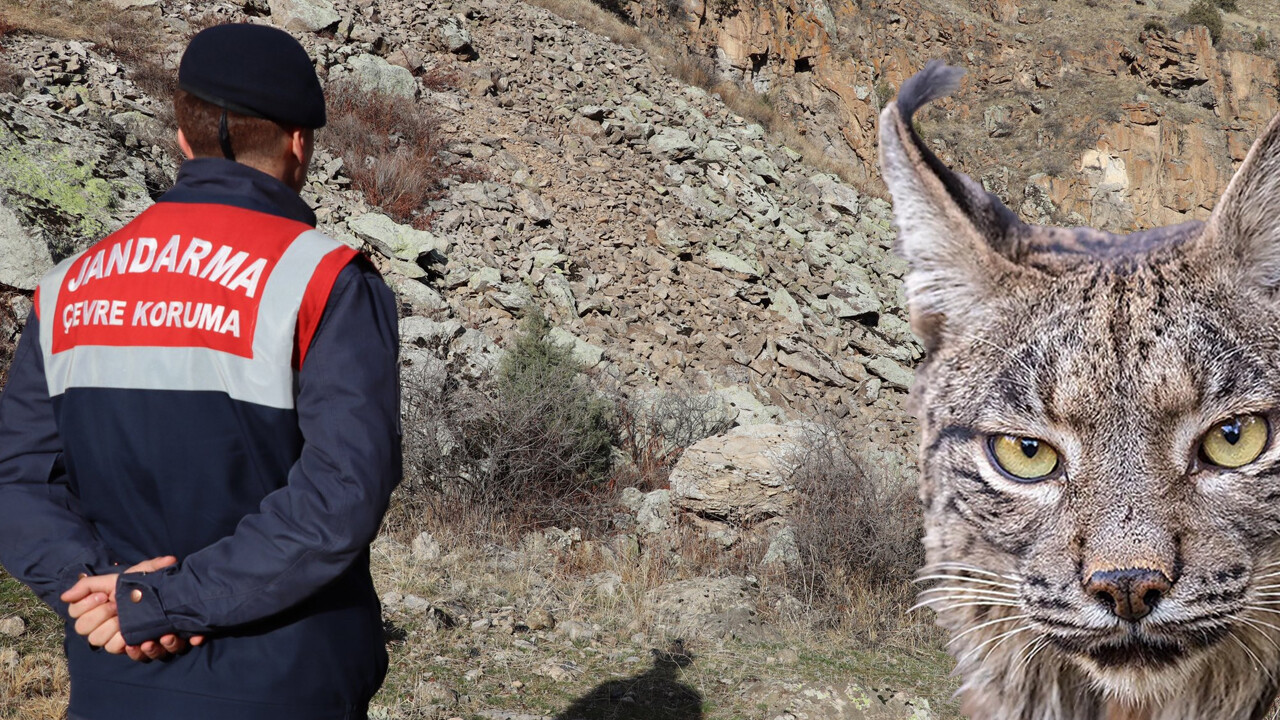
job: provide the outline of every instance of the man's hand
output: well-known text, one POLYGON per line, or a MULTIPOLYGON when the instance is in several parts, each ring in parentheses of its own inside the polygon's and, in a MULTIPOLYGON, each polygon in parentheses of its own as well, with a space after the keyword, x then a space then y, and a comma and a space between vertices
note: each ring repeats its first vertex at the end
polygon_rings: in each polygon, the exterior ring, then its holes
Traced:
MULTIPOLYGON (((83 577, 71 588, 61 595, 61 599, 69 604, 69 615, 76 620, 75 629, 78 634, 86 637, 91 644, 113 654, 125 653, 134 661, 149 661, 184 652, 191 646, 198 646, 203 643, 203 636, 193 636, 189 641, 170 633, 156 640, 148 641, 139 646, 127 646, 120 631, 115 595, 119 574, 83 577)), ((163 556, 141 562, 127 569, 126 573, 155 571, 176 563, 176 557, 163 556)))

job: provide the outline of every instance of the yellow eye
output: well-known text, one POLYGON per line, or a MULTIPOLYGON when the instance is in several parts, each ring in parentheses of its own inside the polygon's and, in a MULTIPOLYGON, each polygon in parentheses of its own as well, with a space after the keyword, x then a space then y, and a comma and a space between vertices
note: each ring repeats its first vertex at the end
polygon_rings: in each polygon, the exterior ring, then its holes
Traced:
POLYGON ((1057 470, 1059 463, 1059 454, 1046 442, 1033 438, 1004 435, 999 435, 989 438, 990 454, 998 467, 1014 480, 1021 482, 1036 482, 1046 479, 1057 470))
POLYGON ((1237 468, 1252 462, 1263 452, 1269 438, 1269 428, 1266 420, 1258 415, 1246 415, 1229 418, 1216 424, 1203 438, 1201 444, 1201 454, 1203 459, 1214 465, 1225 468, 1237 468))

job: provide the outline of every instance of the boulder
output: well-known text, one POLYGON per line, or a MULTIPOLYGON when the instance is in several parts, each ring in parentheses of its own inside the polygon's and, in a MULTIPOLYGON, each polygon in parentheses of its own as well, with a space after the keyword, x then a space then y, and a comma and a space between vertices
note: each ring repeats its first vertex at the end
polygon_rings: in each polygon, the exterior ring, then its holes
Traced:
POLYGON ((353 78, 360 87, 366 90, 374 90, 388 94, 412 99, 416 95, 417 85, 412 73, 406 68, 391 64, 381 57, 370 54, 362 54, 351 57, 347 63, 353 78))
POLYGON ((371 212, 348 220, 348 227, 361 238, 367 241, 383 256, 413 263, 434 251, 442 255, 447 254, 450 242, 427 231, 418 230, 410 226, 398 223, 382 213, 371 212))
POLYGON ((296 32, 317 32, 335 26, 341 19, 330 0, 268 0, 273 23, 283 29, 296 32))
POLYGON ((705 439, 693 445, 684 452, 672 472, 669 480, 673 502, 680 510, 718 521, 746 525, 786 514, 795 502, 794 488, 788 481, 791 459, 804 442, 804 429, 798 426, 765 424, 735 428, 726 434, 705 439))
POLYGON ((46 256, 56 262, 111 233, 151 204, 142 162, 130 160, 123 145, 111 139, 105 128, 57 113, 45 106, 26 106, 0 99, 0 207, 8 208, 0 220, 0 233, 6 238, 0 250, 5 259, 0 264, 9 280, 0 278, 0 282, 33 286, 29 279, 47 269, 46 256))
POLYGON ((0 283, 24 290, 34 290, 40 279, 54 264, 47 245, 37 237, 33 237, 9 208, 0 204, 0 283))
POLYGON ((664 128, 649 139, 648 144, 651 151, 677 161, 692 158, 698 150, 698 145, 692 139, 687 131, 674 128, 664 128))
POLYGON ((665 584, 646 593, 647 606, 652 610, 654 626, 669 635, 683 638, 730 639, 757 642, 772 639, 773 633, 761 625, 756 609, 754 598, 755 585, 751 580, 736 575, 722 578, 701 577, 665 584))

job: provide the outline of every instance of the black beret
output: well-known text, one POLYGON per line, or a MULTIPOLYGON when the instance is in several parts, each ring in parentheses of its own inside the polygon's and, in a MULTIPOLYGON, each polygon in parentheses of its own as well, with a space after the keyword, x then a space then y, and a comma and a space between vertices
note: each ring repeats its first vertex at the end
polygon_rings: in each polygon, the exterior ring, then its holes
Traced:
POLYGON ((317 129, 325 125, 326 117, 323 91, 310 59, 301 44, 287 32, 270 26, 246 24, 225 24, 204 29, 192 38, 181 60, 178 73, 178 88, 227 110, 245 115, 273 120, 283 125, 317 129))

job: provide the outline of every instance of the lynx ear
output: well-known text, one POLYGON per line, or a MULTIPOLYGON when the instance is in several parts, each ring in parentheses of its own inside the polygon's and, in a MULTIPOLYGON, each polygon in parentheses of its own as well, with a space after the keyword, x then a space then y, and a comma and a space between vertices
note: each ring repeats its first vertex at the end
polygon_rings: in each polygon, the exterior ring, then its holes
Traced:
POLYGON ((1260 138, 1255 143, 1214 209, 1202 239, 1224 261, 1222 265, 1240 267, 1247 277, 1268 290, 1280 289, 1280 115, 1276 115, 1260 138))
POLYGON ((972 326, 981 316, 984 302, 1009 274, 1019 272, 1016 259, 1022 253, 1030 230, 1003 204, 966 175, 950 171, 925 145, 912 128, 911 117, 920 106, 955 91, 964 72, 935 60, 905 82, 898 95, 881 113, 879 131, 881 172, 892 195, 899 253, 908 261, 907 293, 913 331, 931 350, 943 340, 951 328, 972 326))

